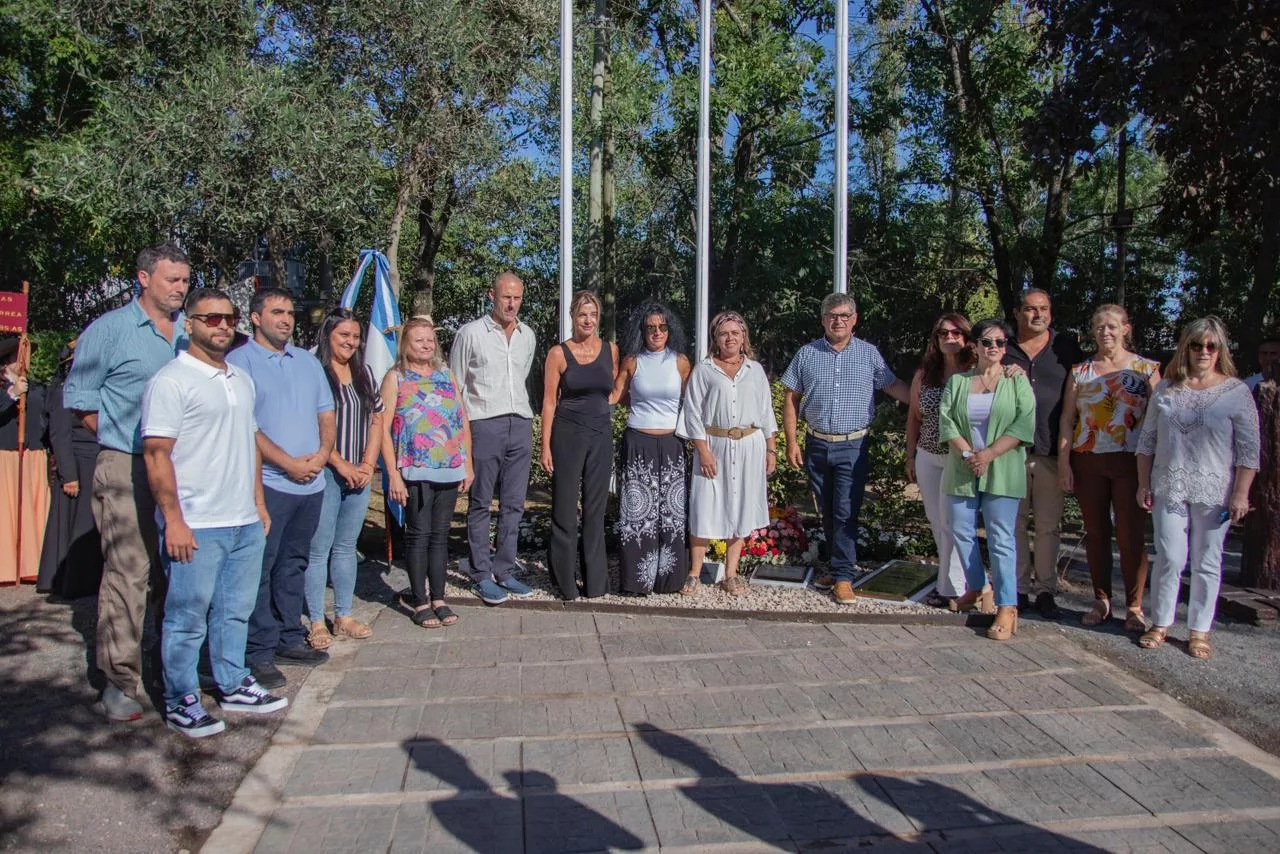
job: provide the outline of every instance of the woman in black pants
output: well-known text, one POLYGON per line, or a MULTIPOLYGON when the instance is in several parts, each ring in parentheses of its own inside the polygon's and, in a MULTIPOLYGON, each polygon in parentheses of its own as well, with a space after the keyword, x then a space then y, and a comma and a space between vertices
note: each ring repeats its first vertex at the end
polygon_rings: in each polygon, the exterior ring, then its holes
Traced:
POLYGON ((605 342, 597 335, 602 304, 594 292, 580 290, 571 301, 572 337, 549 351, 544 374, 541 465, 552 478, 552 534, 550 564, 552 578, 565 601, 579 598, 576 564, 580 545, 583 579, 582 594, 591 599, 608 594, 608 575, 604 536, 604 519, 613 454, 609 400, 618 366, 617 345, 605 342))
POLYGON ((405 506, 405 550, 411 589, 400 595, 400 602, 413 610, 413 623, 430 629, 454 624, 458 618, 444 602, 448 536, 459 490, 465 493, 475 476, 470 451, 470 427, 454 377, 438 350, 433 322, 426 316, 414 316, 402 327, 396 365, 384 378, 381 389, 384 410, 393 414, 390 419, 383 418, 383 460, 387 469, 389 498, 405 506))

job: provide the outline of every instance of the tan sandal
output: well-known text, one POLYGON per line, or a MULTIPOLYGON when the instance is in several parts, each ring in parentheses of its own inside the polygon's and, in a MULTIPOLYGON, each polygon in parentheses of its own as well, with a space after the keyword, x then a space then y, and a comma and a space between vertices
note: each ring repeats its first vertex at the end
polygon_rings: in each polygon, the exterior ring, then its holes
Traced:
POLYGON ((679 591, 680 595, 688 597, 696 595, 701 585, 699 574, 691 573, 684 583, 682 587, 679 591))
POLYGON ((747 586, 743 579, 739 576, 735 575, 724 579, 720 584, 721 589, 728 594, 735 597, 741 597, 747 594, 747 586))
POLYGON ((1094 627, 1101 624, 1110 618, 1111 614, 1111 606, 1109 600, 1097 599, 1090 611, 1085 614, 1081 620, 1082 625, 1089 627, 1094 627))
POLYGON ((313 650, 326 650, 333 644, 334 638, 324 620, 311 622, 311 626, 306 638, 307 643, 313 650))
POLYGON ((335 617, 333 632, 338 636, 358 640, 366 639, 372 635, 372 628, 349 616, 335 617))
POLYGON ((1146 618, 1141 609, 1128 609, 1124 624, 1125 631, 1130 631, 1143 633, 1150 629, 1151 625, 1150 621, 1146 618))
POLYGON ((1187 650, 1188 654, 1195 658, 1205 660, 1212 658, 1212 648, 1208 640, 1209 632, 1204 632, 1190 631, 1187 646, 1187 650))
POLYGON ((1018 614, 1016 606, 998 607, 995 620, 986 633, 988 638, 999 641, 1007 641, 1017 632, 1018 614))
POLYGON ((1138 645, 1144 649, 1155 649, 1161 646, 1166 642, 1168 631, 1167 627, 1152 627, 1141 636, 1138 641, 1138 645))

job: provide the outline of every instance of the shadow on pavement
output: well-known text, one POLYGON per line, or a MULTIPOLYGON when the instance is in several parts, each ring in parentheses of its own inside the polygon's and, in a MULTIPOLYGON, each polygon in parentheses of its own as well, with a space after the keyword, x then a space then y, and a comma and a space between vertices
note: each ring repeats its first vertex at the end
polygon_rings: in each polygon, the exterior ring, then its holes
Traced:
POLYGON ((1019 849, 1032 851, 1065 848, 1087 854, 1103 850, 1025 823, 991 808, 957 790, 928 780, 861 774, 820 783, 763 783, 744 780, 692 740, 641 722, 635 728, 642 741, 654 751, 696 773, 699 782, 678 787, 682 794, 716 819, 760 841, 782 845, 793 842, 806 848, 852 844, 893 843, 891 837, 932 832, 939 838, 927 840, 947 851, 964 850, 971 841, 975 851, 995 848, 985 834, 999 827, 1001 836, 1016 838, 1019 849), (982 828, 982 835, 973 839, 948 840, 948 832, 982 828))
MULTIPOLYGON (((235 735, 191 742, 166 730, 159 716, 150 710, 140 722, 110 725, 94 708, 102 682, 94 664, 93 642, 96 620, 96 597, 50 602, 21 587, 0 601, 0 848, 23 850, 173 850, 196 847, 202 836, 216 824, 240 780, 259 756, 279 721, 234 721, 235 735)), ((157 680, 148 663, 143 679, 153 683, 157 680)))
POLYGON ((511 851, 580 852, 608 850, 640 850, 647 846, 639 837, 580 801, 558 792, 556 779, 540 771, 507 769, 502 776, 518 794, 512 798, 498 793, 472 769, 466 757, 437 739, 406 741, 403 746, 417 769, 458 790, 455 796, 429 804, 437 823, 471 851, 504 854, 511 851))

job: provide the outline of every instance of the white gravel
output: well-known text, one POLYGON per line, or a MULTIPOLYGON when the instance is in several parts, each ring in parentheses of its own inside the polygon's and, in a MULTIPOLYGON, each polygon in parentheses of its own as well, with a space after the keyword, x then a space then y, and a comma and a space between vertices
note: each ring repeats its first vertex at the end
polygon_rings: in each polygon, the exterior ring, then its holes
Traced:
MULTIPOLYGON (((830 594, 811 589, 795 589, 761 585, 748 585, 748 594, 741 597, 730 596, 714 585, 703 584, 696 595, 687 597, 677 594, 655 594, 648 596, 621 595, 614 593, 587 601, 596 604, 615 604, 632 606, 697 610, 716 609, 750 612, 891 614, 920 613, 946 613, 939 609, 914 603, 895 603, 861 597, 851 605, 836 604, 830 594)), ((534 594, 524 601, 562 601, 554 589, 544 560, 530 555, 522 555, 520 560, 524 568, 516 576, 535 590, 534 594)), ((472 597, 470 579, 459 571, 456 560, 451 560, 447 583, 447 597, 472 597)), ((618 589, 618 569, 616 559, 610 559, 610 589, 618 589)))

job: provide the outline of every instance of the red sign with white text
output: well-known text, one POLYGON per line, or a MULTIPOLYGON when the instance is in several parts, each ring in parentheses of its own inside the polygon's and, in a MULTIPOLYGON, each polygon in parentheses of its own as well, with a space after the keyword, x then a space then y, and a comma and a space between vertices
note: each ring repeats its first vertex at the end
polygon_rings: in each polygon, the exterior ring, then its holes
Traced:
POLYGON ((27 296, 22 293, 0 291, 0 333, 24 333, 27 328, 27 296))

